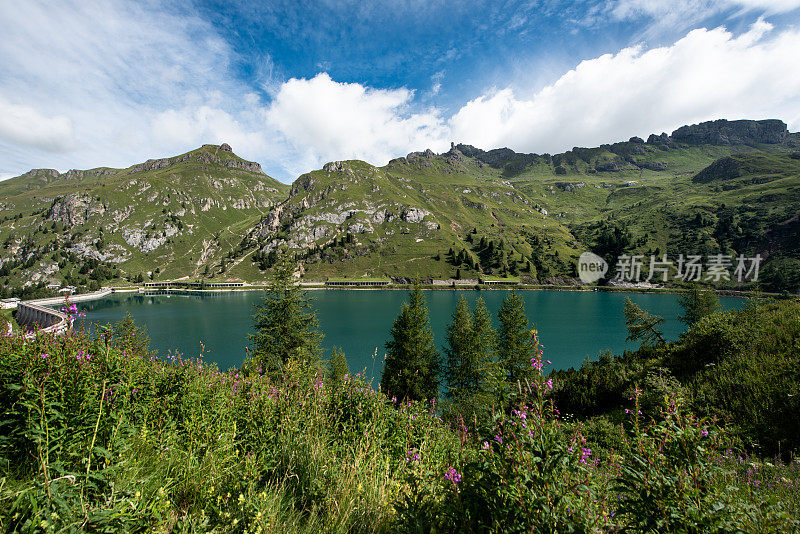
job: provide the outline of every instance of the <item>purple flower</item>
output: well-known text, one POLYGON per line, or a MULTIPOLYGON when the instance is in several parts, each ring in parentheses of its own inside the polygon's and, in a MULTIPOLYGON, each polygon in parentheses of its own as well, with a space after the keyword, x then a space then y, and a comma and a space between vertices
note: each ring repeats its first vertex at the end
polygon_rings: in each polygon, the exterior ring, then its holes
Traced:
POLYGON ((707 429, 703 429, 701 430, 701 434, 704 438, 707 437, 708 437, 708 431, 707 429))
POLYGON ((415 462, 419 462, 420 460, 420 456, 418 452, 413 450, 409 450, 407 453, 406 461, 410 463, 415 462))
POLYGON ((461 481, 461 476, 456 470, 454 467, 450 466, 448 469, 447 473, 445 475, 445 479, 449 480, 456 484, 461 481))
POLYGON ((42 359, 47 359, 50 355, 47 353, 42 353, 41 356, 42 359))

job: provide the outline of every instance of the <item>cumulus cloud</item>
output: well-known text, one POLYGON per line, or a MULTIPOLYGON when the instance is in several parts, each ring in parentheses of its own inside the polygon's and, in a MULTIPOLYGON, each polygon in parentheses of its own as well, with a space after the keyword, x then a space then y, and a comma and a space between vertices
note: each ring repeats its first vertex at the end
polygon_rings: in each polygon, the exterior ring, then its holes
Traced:
POLYGON ((523 151, 556 152, 576 145, 587 146, 675 128, 684 124, 719 118, 783 118, 796 130, 800 125, 800 31, 791 29, 776 34, 768 23, 759 19, 748 32, 736 37, 723 28, 694 30, 670 46, 645 50, 640 45, 585 61, 536 93, 518 95, 510 89, 494 90, 467 103, 450 120, 453 138, 485 147, 507 146, 523 151))
POLYGON ((12 104, 0 96, 0 139, 10 143, 36 148, 49 152, 63 152, 72 147, 74 143, 72 121, 63 115, 53 116, 46 116, 30 106, 12 104))
POLYGON ((414 112, 409 108, 414 93, 407 89, 374 89, 355 83, 342 83, 332 80, 328 74, 322 73, 310 79, 291 79, 282 84, 266 112, 266 124, 281 136, 293 152, 302 156, 303 164, 338 159, 365 159, 377 164, 384 164, 392 157, 428 147, 441 149, 446 145, 447 129, 437 111, 432 109, 414 112))

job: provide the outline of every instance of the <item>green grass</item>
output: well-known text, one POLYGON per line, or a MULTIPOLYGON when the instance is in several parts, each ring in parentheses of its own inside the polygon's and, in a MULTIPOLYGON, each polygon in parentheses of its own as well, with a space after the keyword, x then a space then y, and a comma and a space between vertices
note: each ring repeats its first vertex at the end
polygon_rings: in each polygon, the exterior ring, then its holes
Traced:
MULTIPOLYGON (((731 441, 720 428, 676 409, 653 421, 635 418, 608 430, 608 447, 586 442, 584 436, 599 436, 601 428, 551 416, 548 399, 531 394, 528 404, 473 427, 447 423, 432 402, 397 403, 355 377, 332 383, 313 368, 303 369, 291 364, 276 376, 222 372, 198 359, 153 358, 139 339, 115 333, 112 344, 83 335, 0 338, 0 497, 0 528, 6 531, 95 531, 388 532, 468 530, 576 531, 597 532, 642 530, 647 524, 660 531, 790 531, 798 527, 800 462, 786 464, 726 451, 731 441)), ((539 387, 545 388, 545 377, 538 375, 539 387)))

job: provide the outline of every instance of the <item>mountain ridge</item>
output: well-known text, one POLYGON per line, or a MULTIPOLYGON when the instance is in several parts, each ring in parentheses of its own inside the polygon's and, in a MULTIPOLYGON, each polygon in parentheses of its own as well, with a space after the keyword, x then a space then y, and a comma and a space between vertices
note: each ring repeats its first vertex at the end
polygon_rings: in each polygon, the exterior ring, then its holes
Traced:
POLYGON ((443 153, 413 152, 380 167, 358 160, 328 162, 319 169, 301 175, 289 186, 266 176, 259 164, 237 157, 229 145, 205 145, 181 155, 148 160, 122 169, 103 167, 83 171, 35 169, 0 184, 0 205, 7 214, 0 223, 0 283, 3 287, 47 281, 90 283, 99 263, 116 278, 223 277, 256 280, 267 276, 274 250, 285 245, 295 251, 301 273, 311 279, 346 276, 440 277, 494 275, 512 275, 539 282, 573 277, 578 254, 593 247, 608 227, 623 226, 634 237, 628 248, 643 252, 676 251, 680 241, 701 249, 724 251, 763 251, 768 255, 788 249, 786 233, 776 226, 800 205, 793 155, 800 147, 800 134, 789 132, 784 122, 772 119, 760 121, 710 121, 678 128, 670 135, 662 134, 588 148, 577 147, 560 154, 526 154, 503 148, 485 151, 459 142, 443 153), (717 160, 736 156, 743 171, 728 181, 693 179, 717 160), (778 245, 757 240, 759 234, 781 236, 778 245))

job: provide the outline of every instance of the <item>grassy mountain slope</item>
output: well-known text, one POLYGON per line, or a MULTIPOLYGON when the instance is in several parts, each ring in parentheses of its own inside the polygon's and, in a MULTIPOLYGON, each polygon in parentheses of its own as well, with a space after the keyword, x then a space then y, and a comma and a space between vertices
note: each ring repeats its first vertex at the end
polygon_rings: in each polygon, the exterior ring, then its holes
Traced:
POLYGON ((53 170, 35 170, 0 184, 3 214, 0 233, 5 266, 23 263, 3 275, 11 282, 49 280, 76 281, 94 269, 95 262, 83 269, 84 261, 92 259, 117 268, 119 275, 136 275, 158 269, 169 277, 192 276, 204 268, 207 261, 227 249, 286 193, 288 187, 264 174, 257 163, 248 162, 233 154, 227 146, 205 145, 198 149, 176 157, 153 160, 124 169, 99 168, 87 171, 71 171, 61 174, 53 170))
POLYGON ((379 168, 362 161, 331 162, 285 186, 264 175, 257 166, 213 144, 174 158, 149 161, 124 170, 104 168, 64 173, 39 169, 0 184, 1 282, 8 285, 40 280, 90 281, 99 260, 111 268, 111 275, 133 277, 150 272, 154 278, 196 277, 258 279, 265 277, 278 247, 287 246, 296 252, 301 273, 309 280, 336 278, 517 276, 542 282, 569 281, 579 254, 588 249, 607 253, 608 235, 619 235, 618 251, 642 254, 760 254, 767 260, 763 271, 770 288, 796 290, 800 283, 800 256, 796 239, 800 206, 800 134, 789 134, 782 121, 716 121, 681 128, 672 133, 591 148, 576 148, 561 154, 520 154, 507 149, 485 151, 459 144, 442 154, 415 152, 379 168))

